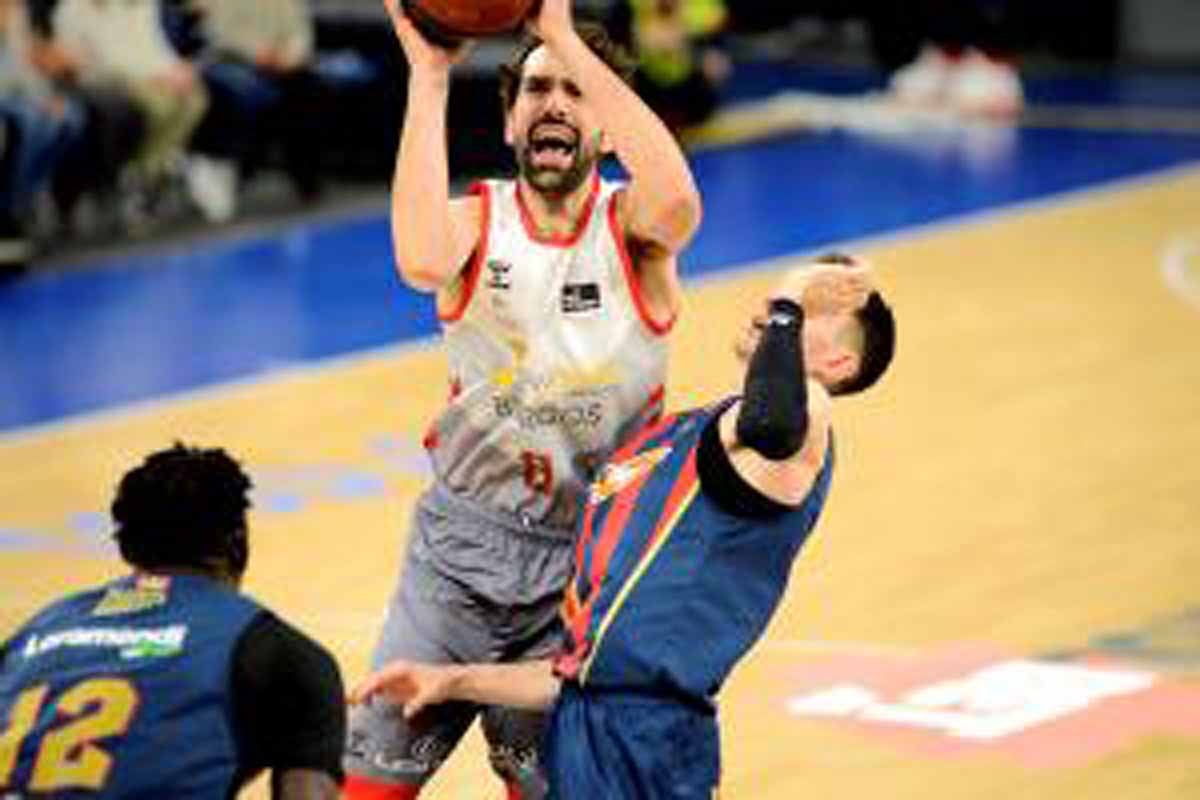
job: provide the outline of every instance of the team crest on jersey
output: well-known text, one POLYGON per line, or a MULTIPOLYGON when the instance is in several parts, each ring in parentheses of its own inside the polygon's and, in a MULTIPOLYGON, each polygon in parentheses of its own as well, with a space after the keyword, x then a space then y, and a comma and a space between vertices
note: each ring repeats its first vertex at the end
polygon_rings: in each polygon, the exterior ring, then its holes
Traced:
POLYGON ((103 597, 92 610, 91 615, 97 617, 121 615, 134 613, 165 604, 170 583, 169 578, 160 576, 139 576, 131 588, 115 587, 109 588, 103 597))
POLYGON ((486 286, 491 289, 498 290, 506 290, 511 288, 511 283, 509 275, 512 269, 512 263, 499 259, 490 259, 485 263, 489 274, 486 282, 486 286))
POLYGON ((565 284, 562 289, 561 304, 563 313, 581 313, 599 309, 601 305, 600 285, 596 283, 591 282, 576 284, 565 284))
POLYGON ((664 459, 671 451, 671 446, 662 446, 639 454, 629 459, 619 462, 607 464, 592 485, 590 493, 590 503, 597 504, 603 502, 626 488, 664 459))

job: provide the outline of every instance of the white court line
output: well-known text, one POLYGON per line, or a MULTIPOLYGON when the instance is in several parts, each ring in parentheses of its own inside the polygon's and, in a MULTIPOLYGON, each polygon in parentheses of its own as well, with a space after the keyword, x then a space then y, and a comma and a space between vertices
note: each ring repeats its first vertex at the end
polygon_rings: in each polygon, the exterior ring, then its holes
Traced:
POLYGON ((255 373, 190 389, 170 393, 113 407, 70 415, 59 419, 16 428, 0 433, 0 446, 21 443, 44 435, 66 433, 96 424, 117 421, 143 413, 154 412, 183 402, 215 398, 234 391, 270 381, 311 378, 324 372, 386 358, 398 357, 408 352, 417 352, 434 348, 439 337, 435 335, 306 361, 291 362, 285 366, 268 366, 255 373))
POLYGON ((1200 312, 1200 235, 1179 237, 1169 242, 1164 251, 1161 266, 1164 279, 1168 287, 1178 296, 1196 310, 1200 312))
MULTIPOLYGON (((813 254, 839 249, 852 251, 909 241, 959 227, 988 224, 1012 218, 1032 211, 1081 205, 1102 194, 1146 187, 1162 181, 1200 171, 1200 161, 1193 161, 1122 178, 1118 178, 997 207, 951 215, 933 221, 854 239, 831 242, 809 251, 801 251, 757 261, 736 263, 710 271, 694 278, 683 276, 686 286, 701 286, 752 271, 776 271, 813 254)), ((266 369, 257 373, 115 407, 77 414, 50 421, 0 432, 0 446, 23 443, 43 435, 65 433, 95 424, 120 420, 142 413, 156 411, 181 402, 218 397, 230 391, 265 382, 294 377, 311 377, 320 373, 372 360, 395 357, 411 351, 422 351, 434 346, 439 336, 435 335, 397 344, 385 345, 340 355, 299 362, 286 368, 266 369)))

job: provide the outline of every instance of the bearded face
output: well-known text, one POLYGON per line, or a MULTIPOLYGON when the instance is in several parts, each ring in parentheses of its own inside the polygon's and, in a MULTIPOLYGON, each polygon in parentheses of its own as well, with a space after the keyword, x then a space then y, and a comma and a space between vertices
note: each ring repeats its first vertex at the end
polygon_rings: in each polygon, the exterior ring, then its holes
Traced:
POLYGON ((521 174, 532 187, 547 195, 568 196, 584 183, 600 157, 600 149, 597 141, 588 141, 575 126, 565 121, 557 121, 551 117, 545 117, 535 122, 516 142, 518 163, 521 174))
POLYGON ((536 49, 527 57, 514 102, 506 119, 506 141, 513 147, 522 178, 538 193, 560 197, 569 195, 584 184, 604 152, 604 138, 594 112, 568 69, 543 46, 536 49))

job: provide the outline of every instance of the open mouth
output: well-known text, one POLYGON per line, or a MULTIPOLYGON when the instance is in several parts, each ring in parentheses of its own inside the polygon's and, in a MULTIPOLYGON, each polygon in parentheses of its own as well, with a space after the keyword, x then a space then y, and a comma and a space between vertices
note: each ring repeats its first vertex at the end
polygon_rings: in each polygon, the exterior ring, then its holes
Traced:
POLYGON ((578 133, 568 126, 557 124, 544 124, 536 126, 532 131, 529 143, 529 149, 533 163, 537 166, 565 168, 571 165, 578 147, 578 133))

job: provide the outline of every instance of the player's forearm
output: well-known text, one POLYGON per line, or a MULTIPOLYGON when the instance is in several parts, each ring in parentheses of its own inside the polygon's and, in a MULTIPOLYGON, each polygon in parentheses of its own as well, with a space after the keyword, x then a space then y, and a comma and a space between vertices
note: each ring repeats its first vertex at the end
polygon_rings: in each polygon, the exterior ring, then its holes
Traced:
POLYGON ((448 161, 446 142, 446 111, 449 88, 449 75, 431 75, 415 72, 410 76, 404 122, 392 186, 391 209, 391 225, 396 266, 405 282, 420 290, 435 290, 450 280, 456 270, 452 261, 448 161))
POLYGON ((687 161, 674 136, 659 118, 620 77, 605 65, 575 32, 571 32, 549 39, 546 44, 566 63, 572 66, 581 90, 595 108, 619 159, 631 177, 631 189, 636 193, 637 219, 634 224, 640 237, 652 241, 673 252, 681 251, 699 226, 702 211, 700 197, 687 161))
POLYGON ((560 679, 555 676, 549 659, 505 664, 480 664, 464 665, 458 668, 452 686, 452 695, 457 699, 478 703, 497 705, 534 710, 546 709, 556 701, 560 686, 560 679))
POLYGON ((754 450, 770 461, 783 461, 795 455, 804 443, 809 425, 807 383, 801 335, 805 314, 800 305, 789 299, 777 298, 772 301, 755 351, 750 358, 737 420, 737 437, 741 444, 754 450))

